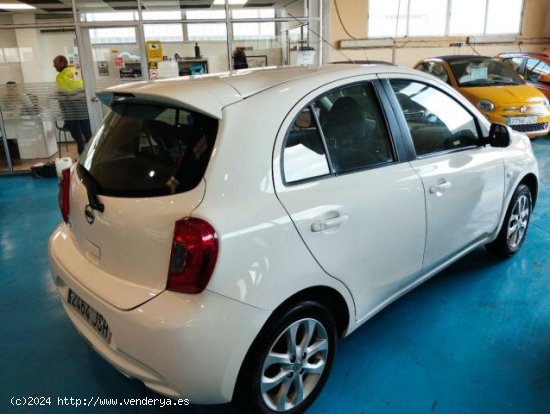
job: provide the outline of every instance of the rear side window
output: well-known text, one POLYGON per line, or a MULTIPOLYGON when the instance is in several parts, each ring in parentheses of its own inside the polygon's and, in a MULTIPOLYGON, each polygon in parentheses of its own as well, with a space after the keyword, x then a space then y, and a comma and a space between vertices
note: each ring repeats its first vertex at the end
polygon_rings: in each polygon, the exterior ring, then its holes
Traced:
POLYGON ((519 74, 521 74, 521 67, 523 60, 523 58, 519 57, 513 57, 515 58, 510 58, 504 59, 504 62, 510 66, 513 70, 519 74))
POLYGON ((345 87, 332 91, 318 98, 302 109, 295 119, 287 134, 283 156, 283 166, 285 181, 288 183, 315 178, 331 174, 339 174, 382 166, 395 161, 392 144, 372 85, 367 82, 345 87), (329 167, 329 158, 332 168, 329 167))
POLYGON ((550 66, 541 61, 537 59, 528 59, 525 70, 525 75, 527 79, 531 82, 536 82, 539 80, 539 76, 546 75, 550 74, 550 66))
POLYGON ((126 197, 145 197, 175 194, 187 191, 195 187, 204 175, 214 144, 218 126, 217 120, 190 110, 164 106, 133 103, 120 103, 114 105, 111 112, 94 137, 93 141, 82 156, 80 162, 91 174, 97 183, 99 194, 126 197))
POLYGON ((369 82, 346 87, 328 94, 324 98, 323 102, 330 102, 330 108, 327 114, 321 121, 322 129, 332 161, 336 173, 344 173, 379 166, 393 162, 395 159, 385 121, 378 104, 377 98, 372 85, 369 82))

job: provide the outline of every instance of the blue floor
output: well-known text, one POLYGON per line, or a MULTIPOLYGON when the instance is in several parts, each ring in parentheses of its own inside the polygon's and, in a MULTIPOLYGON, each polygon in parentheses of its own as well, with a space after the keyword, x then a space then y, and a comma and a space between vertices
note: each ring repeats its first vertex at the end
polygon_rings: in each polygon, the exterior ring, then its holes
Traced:
MULTIPOLYGON (((340 341, 334 369, 324 390, 308 413, 408 413, 550 413, 550 139, 544 138, 533 143, 540 164, 542 180, 540 196, 523 249, 513 259, 502 261, 491 258, 481 248, 380 313, 347 339, 340 341)), ((0 177, 0 413, 17 412, 59 412, 58 398, 89 399, 93 397, 112 399, 158 397, 139 382, 125 378, 94 352, 77 333, 63 312, 50 277, 46 248, 48 237, 60 219, 57 203, 57 181, 53 179, 33 179, 28 176, 0 177), (11 406, 11 397, 42 397, 50 397, 51 405, 43 407, 11 406)), ((102 412, 109 413, 176 412, 173 408, 118 407, 66 408, 67 412, 102 412)), ((233 413, 229 405, 182 407, 178 412, 195 413, 233 413)))

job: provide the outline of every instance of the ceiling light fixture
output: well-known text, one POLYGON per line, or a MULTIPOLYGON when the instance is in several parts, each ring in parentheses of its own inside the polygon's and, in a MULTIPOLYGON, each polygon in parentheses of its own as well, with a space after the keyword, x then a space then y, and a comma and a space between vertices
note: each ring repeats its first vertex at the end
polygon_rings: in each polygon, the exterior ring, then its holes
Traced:
MULTIPOLYGON (((228 1, 229 5, 244 5, 249 0, 230 0, 228 1)), ((214 5, 225 5, 225 0, 214 0, 213 6, 214 5)))
POLYGON ((18 3, 0 3, 0 9, 5 10, 27 10, 36 9, 35 7, 28 4, 18 3))

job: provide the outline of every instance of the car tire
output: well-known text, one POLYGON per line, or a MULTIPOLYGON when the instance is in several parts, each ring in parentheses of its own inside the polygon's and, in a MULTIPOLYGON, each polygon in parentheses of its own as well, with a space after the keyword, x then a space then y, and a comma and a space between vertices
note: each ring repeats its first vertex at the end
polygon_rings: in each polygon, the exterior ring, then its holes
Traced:
POLYGON ((331 370, 336 349, 337 329, 335 319, 329 310, 318 302, 306 301, 294 305, 280 312, 275 312, 258 335, 248 352, 239 374, 233 400, 238 413, 278 413, 295 414, 304 412, 316 398, 325 384, 331 370))
POLYGON ((519 251, 525 239, 529 223, 532 210, 532 197, 530 189, 525 184, 520 184, 516 189, 508 207, 501 229, 496 239, 492 242, 486 245, 489 251, 497 256, 506 258, 512 256, 519 251))

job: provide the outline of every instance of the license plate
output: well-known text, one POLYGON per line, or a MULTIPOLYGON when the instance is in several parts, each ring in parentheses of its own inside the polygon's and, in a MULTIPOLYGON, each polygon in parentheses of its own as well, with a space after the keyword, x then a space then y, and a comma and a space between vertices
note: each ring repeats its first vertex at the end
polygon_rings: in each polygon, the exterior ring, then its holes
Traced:
POLYGON ((87 323, 109 344, 111 340, 111 332, 105 318, 85 301, 78 295, 69 288, 67 299, 68 302, 87 323))
POLYGON ((520 125, 533 124, 537 123, 537 117, 535 116, 528 116, 524 117, 519 117, 509 118, 508 121, 508 125, 512 126, 515 125, 520 125))

